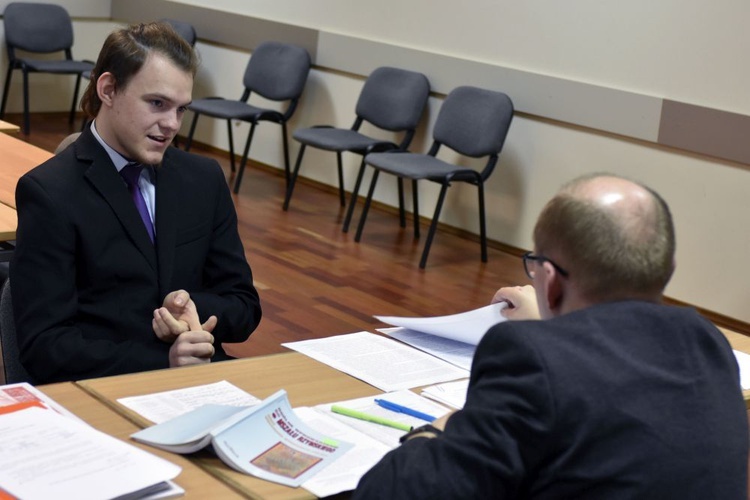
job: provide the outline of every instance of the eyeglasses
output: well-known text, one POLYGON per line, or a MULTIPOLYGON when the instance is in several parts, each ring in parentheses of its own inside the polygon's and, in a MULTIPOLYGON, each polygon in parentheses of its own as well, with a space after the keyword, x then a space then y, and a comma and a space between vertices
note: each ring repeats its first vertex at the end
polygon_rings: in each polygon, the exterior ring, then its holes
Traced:
POLYGON ((535 255, 531 252, 526 252, 522 257, 525 271, 527 275, 530 279, 533 279, 535 274, 535 270, 531 269, 529 265, 529 261, 543 262, 547 262, 551 264, 555 270, 557 270, 562 276, 567 277, 569 273, 563 269, 558 265, 550 259, 544 256, 540 255, 535 255))

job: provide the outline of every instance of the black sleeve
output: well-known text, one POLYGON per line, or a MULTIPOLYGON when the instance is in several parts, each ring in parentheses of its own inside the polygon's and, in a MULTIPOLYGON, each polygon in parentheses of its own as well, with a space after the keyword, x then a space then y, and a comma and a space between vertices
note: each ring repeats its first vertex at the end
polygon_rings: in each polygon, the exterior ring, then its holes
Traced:
POLYGON ((525 480, 530 465, 534 464, 540 455, 552 421, 552 408, 548 384, 533 346, 507 322, 490 329, 479 345, 474 360, 466 405, 449 419, 444 434, 435 438, 414 438, 389 453, 362 478, 354 496, 358 498, 516 498, 524 496, 525 480))

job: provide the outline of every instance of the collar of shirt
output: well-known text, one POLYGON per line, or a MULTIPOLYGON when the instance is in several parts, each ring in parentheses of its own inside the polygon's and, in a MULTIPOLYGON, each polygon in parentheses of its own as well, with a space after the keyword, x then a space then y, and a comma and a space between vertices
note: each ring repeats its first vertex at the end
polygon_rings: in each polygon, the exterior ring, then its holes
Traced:
MULTIPOLYGON (((96 119, 91 124, 91 129, 93 134, 96 139, 102 146, 105 150, 119 173, 127 164, 131 163, 131 161, 127 159, 121 154, 108 145, 99 134, 96 129, 96 119)), ((154 173, 152 165, 144 165, 143 172, 146 172, 146 175, 141 174, 141 179, 153 185, 154 183, 154 173)))
MULTIPOLYGON (((155 221, 156 201, 156 192, 154 172, 152 165, 144 165, 138 184, 141 192, 146 202, 147 207, 152 223, 155 221)), ((121 154, 109 146, 101 137, 97 132, 94 119, 91 125, 91 129, 94 136, 106 151, 118 172, 127 165, 130 161, 121 154)))

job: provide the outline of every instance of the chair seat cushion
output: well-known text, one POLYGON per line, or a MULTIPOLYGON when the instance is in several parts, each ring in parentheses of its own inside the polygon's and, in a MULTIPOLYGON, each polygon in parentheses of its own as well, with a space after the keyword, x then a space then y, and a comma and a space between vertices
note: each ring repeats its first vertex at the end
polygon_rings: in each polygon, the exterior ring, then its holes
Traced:
POLYGON ((332 151, 364 151, 371 147, 378 145, 392 145, 392 147, 397 147, 389 141, 382 140, 369 137, 353 130, 329 127, 314 127, 295 130, 293 134, 294 139, 304 144, 312 146, 321 149, 332 151))
POLYGON ((473 178, 476 174, 474 170, 448 163, 430 155, 402 152, 369 153, 365 158, 366 163, 378 169, 401 177, 413 179, 428 179, 441 180, 452 173, 457 180, 467 177, 473 178))
POLYGON ((49 73, 72 74, 82 73, 93 69, 94 64, 82 61, 66 60, 47 60, 25 59, 20 60, 32 71, 49 73))
POLYGON ((217 118, 228 119, 233 119, 249 121, 253 121, 266 114, 280 115, 279 111, 270 110, 254 106, 238 100, 233 100, 218 98, 195 99, 188 107, 192 111, 196 113, 203 114, 217 118))

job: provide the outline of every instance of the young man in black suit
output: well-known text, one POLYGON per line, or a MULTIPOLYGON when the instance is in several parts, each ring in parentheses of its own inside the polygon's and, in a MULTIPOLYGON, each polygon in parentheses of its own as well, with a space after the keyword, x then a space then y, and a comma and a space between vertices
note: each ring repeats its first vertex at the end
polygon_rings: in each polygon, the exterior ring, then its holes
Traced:
POLYGON ((668 206, 656 193, 642 185, 609 174, 581 178, 564 187, 544 208, 534 230, 534 252, 524 256, 524 264, 534 286, 499 289, 493 300, 509 302, 506 316, 512 319, 488 330, 475 353, 465 407, 431 426, 408 433, 401 447, 391 452, 361 480, 354 498, 663 499, 742 499, 747 498, 748 420, 740 389, 737 363, 723 334, 691 309, 661 305, 662 293, 674 270, 674 230, 668 206))
POLYGON ((229 359, 221 342, 243 342, 261 321, 260 303, 237 229, 237 218, 223 172, 217 162, 170 147, 189 103, 198 62, 192 48, 166 22, 134 25, 112 32, 103 45, 82 103, 85 111, 95 118, 74 144, 24 176, 18 183, 16 196, 19 218, 16 252, 10 269, 15 317, 22 363, 37 383, 80 379, 229 359))

